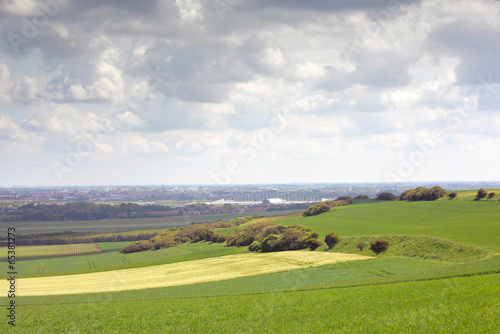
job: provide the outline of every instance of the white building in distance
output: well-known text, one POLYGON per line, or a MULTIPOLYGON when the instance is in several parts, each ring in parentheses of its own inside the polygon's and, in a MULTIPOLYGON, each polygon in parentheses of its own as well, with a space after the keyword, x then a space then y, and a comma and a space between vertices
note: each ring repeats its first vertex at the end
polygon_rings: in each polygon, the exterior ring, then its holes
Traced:
POLYGON ((270 199, 266 199, 261 203, 264 205, 277 205, 284 204, 284 201, 282 199, 278 198, 268 198, 270 199))

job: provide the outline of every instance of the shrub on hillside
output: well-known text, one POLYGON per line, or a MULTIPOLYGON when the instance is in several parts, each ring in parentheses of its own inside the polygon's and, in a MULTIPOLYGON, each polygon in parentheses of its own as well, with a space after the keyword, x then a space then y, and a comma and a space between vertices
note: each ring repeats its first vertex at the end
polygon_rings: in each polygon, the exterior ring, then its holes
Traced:
POLYGON ((427 201, 432 201, 447 195, 447 191, 439 186, 432 187, 434 188, 417 187, 417 188, 404 191, 399 197, 399 200, 416 201, 426 200, 427 201))
POLYGON ((365 242, 360 242, 355 246, 361 250, 359 251, 363 251, 363 249, 364 249, 366 245, 365 242))
POLYGON ((408 198, 408 194, 410 191, 411 190, 406 190, 402 192, 399 197, 399 201, 406 201, 408 198))
POLYGON ((258 223, 252 224, 231 234, 227 238, 227 246, 247 246, 251 244, 256 238, 260 236, 265 228, 272 226, 274 226, 274 224, 270 222, 265 223, 258 223))
POLYGON ((369 196, 365 195, 359 195, 355 197, 354 196, 354 200, 358 200, 369 199, 369 196))
POLYGON ((479 200, 487 196, 487 191, 485 189, 481 188, 480 188, 477 193, 475 200, 479 200))
POLYGON ((325 242, 328 246, 330 249, 336 245, 340 240, 340 237, 334 233, 332 232, 330 233, 328 233, 325 237, 325 242))
POLYGON ((321 204, 317 204, 310 207, 303 212, 303 216, 312 216, 317 215, 328 211, 332 208, 330 206, 325 203, 319 203, 321 204))
POLYGON ((259 252, 261 251, 261 243, 259 241, 255 240, 251 243, 253 244, 250 244, 249 249, 250 251, 259 252))
POLYGON ((126 253, 124 254, 130 253, 144 251, 153 249, 153 245, 154 244, 149 241, 138 241, 134 243, 123 247, 120 251, 120 253, 126 253))
POLYGON ((451 200, 457 197, 457 193, 455 192, 450 193, 448 194, 448 198, 451 200))
POLYGON ((488 199, 494 198, 493 197, 495 196, 495 192, 491 192, 490 194, 489 192, 488 199))
POLYGON ((311 206, 307 209, 302 214, 304 217, 317 215, 328 211, 333 207, 342 206, 348 205, 353 203, 352 198, 350 201, 334 200, 330 200, 311 206))
POLYGON ((370 246, 370 250, 371 250, 377 254, 377 255, 387 250, 389 246, 389 242, 385 240, 381 239, 378 239, 373 242, 372 242, 370 246))
POLYGON ((317 239, 319 234, 308 227, 300 225, 295 225, 286 227, 282 225, 275 226, 271 223, 256 223, 239 230, 228 236, 227 242, 228 246, 249 246, 249 251, 262 252, 269 252, 295 250, 304 249, 310 247, 306 240, 313 239, 317 239))
POLYGON ((322 241, 316 238, 310 238, 308 239, 307 239, 306 243, 309 249, 314 250, 319 247, 322 243, 322 241))
POLYGON ((337 198, 336 201, 345 201, 349 203, 350 204, 354 203, 353 202, 353 199, 349 196, 341 196, 337 198))
POLYGON ((389 192, 381 192, 376 195, 376 199, 379 200, 388 200, 392 201, 396 199, 397 197, 393 194, 389 192))

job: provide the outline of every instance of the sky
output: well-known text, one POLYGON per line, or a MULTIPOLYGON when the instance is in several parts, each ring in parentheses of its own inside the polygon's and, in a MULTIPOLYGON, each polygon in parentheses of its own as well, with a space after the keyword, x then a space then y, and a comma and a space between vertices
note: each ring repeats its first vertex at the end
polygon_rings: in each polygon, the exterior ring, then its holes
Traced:
POLYGON ((222 184, 336 182, 398 182, 500 180, 500 2, 492 0, 443 1, 391 0, 330 1, 326 0, 208 0, 143 1, 125 0, 0 0, 0 186, 140 185, 159 184, 222 184))

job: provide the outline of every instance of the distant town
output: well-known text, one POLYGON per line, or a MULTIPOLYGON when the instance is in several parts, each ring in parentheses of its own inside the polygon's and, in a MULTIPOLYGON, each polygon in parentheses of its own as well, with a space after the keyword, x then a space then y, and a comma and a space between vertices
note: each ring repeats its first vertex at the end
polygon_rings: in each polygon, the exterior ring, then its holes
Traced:
POLYGON ((145 205, 151 204, 176 205, 184 205, 201 202, 208 204, 260 204, 269 199, 281 199, 280 204, 307 202, 319 202, 341 196, 355 196, 361 194, 374 198, 376 194, 385 191, 391 192, 397 195, 403 191, 418 186, 430 186, 439 185, 448 190, 486 188, 500 187, 500 182, 477 182, 434 182, 412 183, 361 183, 309 184, 257 185, 183 185, 129 186, 85 186, 63 187, 44 187, 36 188, 24 187, 0 188, 0 202, 13 204, 40 203, 48 204, 87 201, 99 203, 135 203, 145 205))

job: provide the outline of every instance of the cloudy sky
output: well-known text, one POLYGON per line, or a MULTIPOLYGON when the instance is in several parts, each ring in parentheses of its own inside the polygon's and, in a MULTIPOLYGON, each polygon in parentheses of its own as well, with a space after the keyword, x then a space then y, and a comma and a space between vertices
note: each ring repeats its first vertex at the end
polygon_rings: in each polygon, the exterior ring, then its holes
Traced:
POLYGON ((500 1, 489 0, 472 1, 362 0, 358 1, 300 0, 159 0, 139 1, 129 0, 0 0, 0 186, 27 185, 176 184, 407 181, 500 180, 500 1))

